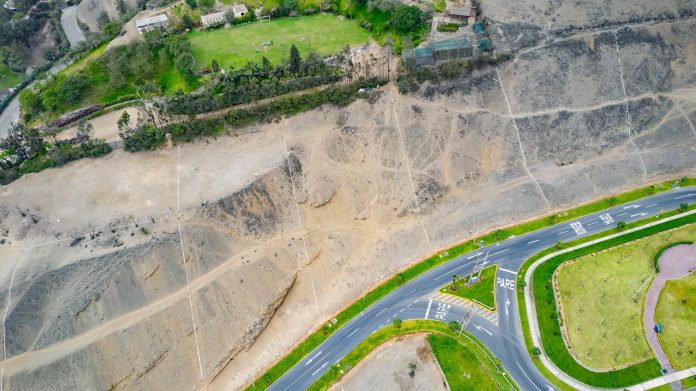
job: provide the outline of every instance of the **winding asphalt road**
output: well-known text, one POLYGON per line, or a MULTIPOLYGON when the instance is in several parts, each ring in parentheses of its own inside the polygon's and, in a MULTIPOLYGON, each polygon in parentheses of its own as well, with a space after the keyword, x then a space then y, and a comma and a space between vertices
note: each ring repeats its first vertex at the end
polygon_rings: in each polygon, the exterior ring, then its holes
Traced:
POLYGON ((348 322, 268 388, 271 390, 304 390, 333 366, 342 367, 341 359, 372 333, 392 323, 396 316, 403 320, 418 319, 439 320, 445 322, 465 320, 466 330, 477 338, 494 354, 499 358, 510 377, 525 391, 550 391, 556 388, 537 370, 527 352, 522 334, 515 291, 516 273, 528 257, 554 245, 558 241, 569 241, 613 228, 618 221, 631 222, 678 208, 681 203, 696 204, 696 188, 676 188, 666 192, 542 229, 485 247, 452 260, 412 280, 383 298, 348 322), (452 274, 465 275, 472 273, 476 263, 487 265, 497 264, 496 291, 498 326, 475 313, 467 314, 467 310, 462 307, 426 298, 448 282, 452 274))

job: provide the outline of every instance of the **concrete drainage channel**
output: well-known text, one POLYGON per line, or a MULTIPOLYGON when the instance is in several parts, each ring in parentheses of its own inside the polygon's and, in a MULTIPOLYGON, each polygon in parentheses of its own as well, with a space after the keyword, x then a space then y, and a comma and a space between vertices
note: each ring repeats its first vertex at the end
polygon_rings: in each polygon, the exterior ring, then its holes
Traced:
MULTIPOLYGON (((691 215, 696 214, 696 210, 692 210, 653 222, 610 235, 549 254, 536 261, 530 266, 525 275, 525 279, 526 285, 524 289, 526 311, 533 345, 543 350, 532 289, 533 275, 538 266, 551 259, 559 255, 567 253, 599 243, 603 242, 670 221, 691 215)), ((680 371, 661 376, 627 388, 632 391, 648 390, 690 377, 696 376, 696 366, 680 371)), ((538 357, 545 367, 556 377, 568 385, 576 389, 584 391, 595 390, 603 390, 605 389, 589 386, 580 382, 571 377, 558 368, 544 353, 538 357)))

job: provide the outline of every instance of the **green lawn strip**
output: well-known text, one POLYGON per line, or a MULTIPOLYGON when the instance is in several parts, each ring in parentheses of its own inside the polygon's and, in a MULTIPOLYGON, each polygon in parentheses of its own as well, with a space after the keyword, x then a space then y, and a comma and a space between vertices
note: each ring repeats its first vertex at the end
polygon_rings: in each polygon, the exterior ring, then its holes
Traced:
POLYGON ((21 73, 18 73, 11 70, 4 64, 0 62, 0 90, 16 86, 22 81, 23 77, 21 73))
POLYGON ((658 301, 655 317, 656 322, 661 323, 663 328, 662 333, 658 334, 659 341, 666 353, 673 367, 677 370, 687 369, 696 365, 696 334, 693 330, 696 326, 696 273, 692 273, 682 278, 668 281, 661 292, 658 301))
POLYGON ((262 57, 266 56, 273 65, 280 64, 284 58, 288 57, 291 45, 295 44, 304 57, 311 49, 322 55, 339 54, 346 44, 353 46, 368 44, 370 34, 355 21, 328 14, 318 14, 304 17, 275 19, 265 23, 257 22, 225 29, 223 28, 210 31, 196 31, 185 35, 191 43, 192 52, 196 60, 196 68, 203 68, 210 65, 214 58, 222 68, 234 67, 239 68, 249 62, 261 63, 262 57), (263 43, 273 42, 270 46, 263 46, 263 43))
MULTIPOLYGON (((690 215, 666 222, 567 253, 558 255, 538 266, 533 279, 535 300, 541 333, 542 343, 548 356, 562 371, 581 382, 592 386, 603 387, 623 387, 649 380, 660 375, 660 366, 657 360, 652 359, 617 371, 603 372, 595 372, 588 370, 577 363, 567 350, 561 335, 551 281, 554 270, 565 261, 589 254, 696 221, 696 215, 690 215)), ((527 260, 518 274, 518 284, 524 280, 524 275, 531 264, 544 256, 561 249, 570 247, 615 233, 611 231, 601 233, 562 245, 561 248, 551 248, 541 252, 527 260)), ((528 349, 533 348, 527 318, 524 296, 518 289, 518 295, 523 332, 528 349)), ((626 225, 627 228, 643 225, 656 219, 654 217, 626 225)), ((663 218, 680 212, 672 211, 658 216, 663 218)), ((537 367, 544 366, 538 360, 534 360, 537 367)))
POLYGON ((671 243, 664 246, 654 255, 653 259, 653 263, 655 270, 656 273, 659 273, 659 260, 663 253, 668 249, 675 246, 683 244, 693 244, 693 241, 680 241, 672 243, 671 243))
MULTIPOLYGON (((431 332, 443 337, 454 341, 469 353, 468 357, 477 360, 485 371, 480 372, 488 375, 488 379, 477 378, 472 381, 486 381, 493 385, 493 389, 501 389, 508 390, 513 389, 501 372, 499 365, 492 355, 473 339, 468 333, 464 332, 461 337, 450 329, 447 324, 438 321, 422 320, 410 320, 402 323, 400 328, 390 325, 373 334, 363 341, 337 364, 332 366, 331 369, 310 386, 307 390, 326 390, 346 373, 346 365, 352 368, 361 360, 377 347, 387 341, 399 335, 423 332, 431 332)), ((448 371, 443 367, 446 377, 448 371)), ((451 389, 462 389, 453 387, 451 389)))
POLYGON ((681 380, 682 385, 687 389, 694 387, 696 387, 696 376, 692 376, 694 377, 688 377, 684 379, 681 380))
MULTIPOLYGON (((479 239, 458 244, 444 251, 414 265, 395 275, 366 294, 336 316, 337 323, 325 331, 320 328, 316 330, 287 355, 265 372, 267 383, 260 377, 246 389, 248 390, 263 389, 279 378, 325 340, 337 329, 358 314, 398 287, 435 267, 478 248, 474 243, 480 243, 479 239)), ((530 350, 532 347, 531 338, 526 320, 524 301, 524 295, 518 291, 518 298, 520 305, 520 315, 524 317, 522 324, 526 344, 530 350)), ((548 224, 548 218, 540 218, 524 224, 531 231, 542 228, 548 224), (539 226, 535 222, 546 224, 539 226)), ((562 382, 550 374, 539 360, 534 360, 535 364, 546 375, 548 379, 561 388, 565 389, 562 382)), ((562 248, 566 248, 613 233, 600 233, 566 244, 562 248)), ((557 251, 554 247, 539 254, 539 258, 531 257, 522 267, 526 270, 534 261, 549 253, 557 251)), ((681 186, 696 186, 696 178, 686 178, 679 182, 681 186)), ((647 219, 625 225, 626 229, 652 221, 655 217, 647 219)), ((632 191, 624 194, 641 194, 645 197, 651 195, 646 192, 646 188, 632 191)), ((639 198, 628 198, 621 194, 613 197, 628 202, 639 198)), ((658 219, 667 217, 680 212, 674 211, 657 215, 658 219)), ((603 199, 594 203, 603 205, 608 199, 603 199)), ((506 229, 522 234, 516 227, 506 229)), ((495 232, 481 238, 491 237, 495 241, 495 232)), ((518 279, 523 280, 524 272, 518 273, 518 279)), ((579 208, 589 208, 594 204, 588 204, 579 208)), ((672 181, 662 182, 671 186, 672 181)))
POLYGON ((497 384, 489 375, 486 368, 471 351, 454 338, 439 334, 429 334, 428 341, 450 388, 454 390, 497 390, 497 384))
POLYGON ((495 277, 497 269, 497 264, 483 269, 480 276, 480 281, 472 285, 468 285, 470 275, 461 278, 457 278, 456 284, 456 290, 452 290, 452 283, 450 283, 440 289, 440 292, 460 297, 474 302, 482 306, 491 311, 495 311, 495 277))

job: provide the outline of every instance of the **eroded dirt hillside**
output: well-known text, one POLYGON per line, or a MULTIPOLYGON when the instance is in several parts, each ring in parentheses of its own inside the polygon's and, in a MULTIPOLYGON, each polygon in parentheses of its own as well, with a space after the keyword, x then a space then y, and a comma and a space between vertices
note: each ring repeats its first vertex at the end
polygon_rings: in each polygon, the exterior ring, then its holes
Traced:
POLYGON ((512 61, 440 84, 425 83, 418 92, 400 96, 391 85, 345 108, 325 107, 274 123, 247 128, 235 135, 141 154, 117 151, 100 160, 75 162, 61 169, 32 174, 0 190, 2 243, 0 308, 5 309, 3 379, 5 389, 237 389, 261 373, 312 330, 395 270, 476 233, 657 180, 696 174, 696 21, 687 17, 654 24, 625 24, 605 30, 544 35, 518 52, 512 61))

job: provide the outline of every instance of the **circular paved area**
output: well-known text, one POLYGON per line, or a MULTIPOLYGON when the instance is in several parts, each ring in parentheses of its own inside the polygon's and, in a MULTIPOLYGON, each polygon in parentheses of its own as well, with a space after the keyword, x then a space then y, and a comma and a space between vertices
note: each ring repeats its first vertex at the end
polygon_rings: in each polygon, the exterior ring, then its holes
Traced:
POLYGON ((661 256, 659 260, 659 265, 660 271, 655 278, 648 290, 645 304, 644 315, 644 323, 646 330, 647 339, 656 357, 664 369, 666 369, 670 372, 674 372, 674 368, 671 365, 658 339, 655 329, 655 313, 660 293, 664 287, 667 281, 681 278, 696 270, 696 244, 687 245, 686 244, 675 246, 666 250, 661 256))

